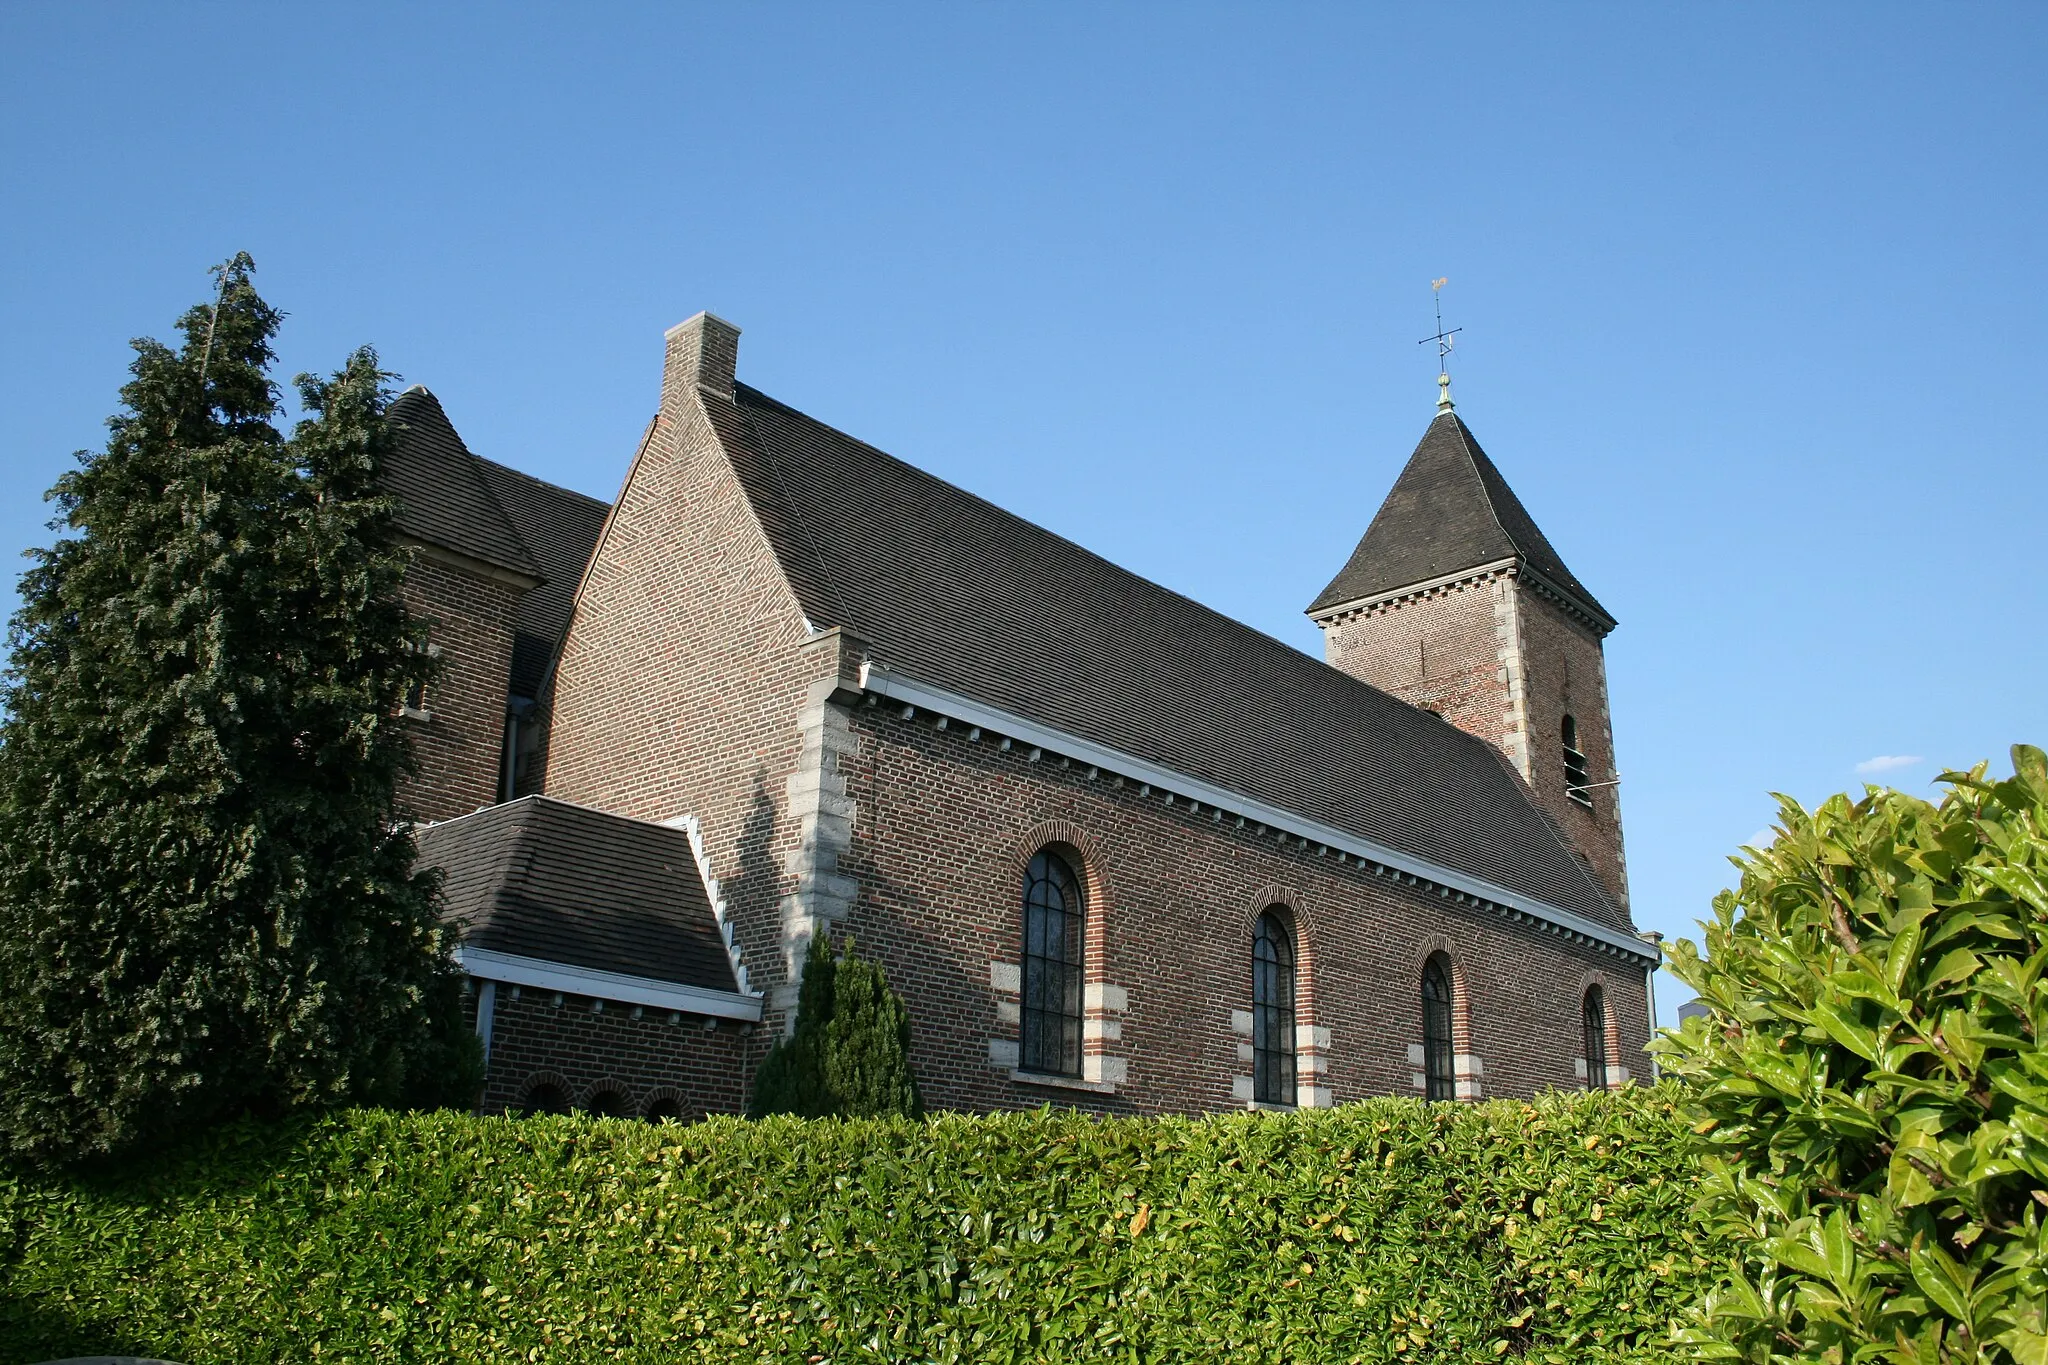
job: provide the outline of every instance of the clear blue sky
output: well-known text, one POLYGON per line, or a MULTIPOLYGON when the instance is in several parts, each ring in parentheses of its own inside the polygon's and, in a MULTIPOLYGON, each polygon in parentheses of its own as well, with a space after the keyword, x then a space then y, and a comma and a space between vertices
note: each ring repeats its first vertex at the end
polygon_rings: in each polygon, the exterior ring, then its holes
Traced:
POLYGON ((742 326, 741 375, 780 398, 1309 651, 1320 648, 1302 609, 1342 563, 1433 411, 1429 279, 1444 275, 1460 409, 1573 569, 1621 620, 1608 654, 1636 914, 1641 926, 1683 932, 1730 875, 1724 857, 1770 822, 1772 789, 1810 800, 1861 784, 1860 763, 1894 757, 1882 780, 1925 791, 1934 772, 2044 741, 2043 397, 2048 7, 2033 5, 729 6, 9 6, 0 12, 0 547, 44 540, 41 492, 102 429, 136 334, 159 334, 209 287, 205 267, 245 248, 286 323, 282 372, 333 367, 359 342, 438 395, 477 452, 608 498, 656 399, 662 329, 704 307, 742 326))

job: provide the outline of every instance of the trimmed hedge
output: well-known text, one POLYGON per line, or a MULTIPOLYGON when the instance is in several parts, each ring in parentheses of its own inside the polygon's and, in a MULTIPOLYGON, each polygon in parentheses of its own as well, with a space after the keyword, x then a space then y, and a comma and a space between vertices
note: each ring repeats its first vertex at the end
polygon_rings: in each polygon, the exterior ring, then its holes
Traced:
POLYGON ((661 1361, 1644 1361, 1670 1359, 1670 1324, 1730 1259, 1694 1212, 1696 1177, 1676 1092, 1667 1088, 1457 1106, 1382 1099, 1318 1113, 1105 1121, 1064 1112, 906 1120, 714 1120, 686 1127, 573 1117, 516 1120, 362 1111, 272 1128, 241 1126, 144 1165, 64 1179, 18 1172, 0 1179, 0 1359, 26 1360, 97 1352, 155 1354, 189 1362, 606 1360, 661 1361))

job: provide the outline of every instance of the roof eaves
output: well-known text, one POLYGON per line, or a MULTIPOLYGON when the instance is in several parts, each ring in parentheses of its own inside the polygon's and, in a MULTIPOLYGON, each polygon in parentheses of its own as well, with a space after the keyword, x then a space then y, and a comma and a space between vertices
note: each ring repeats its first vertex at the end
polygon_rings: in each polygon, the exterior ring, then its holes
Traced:
MULTIPOLYGON (((1230 812, 1311 844, 1435 887, 1439 893, 1481 909, 1490 908, 1515 920, 1535 923, 1627 956, 1653 961, 1656 953, 1629 932, 1473 875, 1447 868, 1430 860, 1158 765, 1029 719, 917 681, 871 661, 862 665, 859 685, 867 694, 904 704, 907 716, 920 709, 957 719, 1010 739, 1021 740, 1154 788, 1168 796, 1230 812)), ((1595 903, 1608 906, 1627 922, 1604 889, 1567 845, 1567 858, 1585 879, 1595 903)))

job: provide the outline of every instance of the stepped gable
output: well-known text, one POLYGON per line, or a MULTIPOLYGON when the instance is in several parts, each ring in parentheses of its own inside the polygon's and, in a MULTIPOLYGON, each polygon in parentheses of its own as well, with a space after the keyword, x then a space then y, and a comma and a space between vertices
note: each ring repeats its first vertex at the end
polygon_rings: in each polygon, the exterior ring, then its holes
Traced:
POLYGON ((463 946, 556 963, 725 992, 740 990, 685 830, 621 817, 541 796, 531 796, 418 830, 419 864, 441 870, 447 918, 464 926, 463 946))
POLYGON ((610 511, 610 503, 554 485, 480 457, 476 460, 484 481, 538 567, 543 582, 520 600, 516 621, 509 692, 516 697, 535 698, 571 619, 575 596, 610 511))
POLYGON ((1488 564, 1515 558, 1609 630, 1615 621, 1566 566, 1464 423, 1454 412, 1442 412, 1432 422, 1346 565, 1308 608, 1311 615, 1488 564))
POLYGON ((710 402, 706 408, 806 616, 819 629, 837 625, 868 642, 877 662, 895 671, 1625 931, 1627 919, 1535 805, 1522 781, 1489 745, 1317 660, 1156 584, 737 382, 732 403, 710 402))
POLYGON ((401 530, 431 544, 452 550, 523 578, 539 580, 540 569, 484 479, 479 460, 467 448, 432 392, 416 385, 393 400, 386 412, 396 437, 382 476, 383 485, 400 503, 396 520, 401 530))

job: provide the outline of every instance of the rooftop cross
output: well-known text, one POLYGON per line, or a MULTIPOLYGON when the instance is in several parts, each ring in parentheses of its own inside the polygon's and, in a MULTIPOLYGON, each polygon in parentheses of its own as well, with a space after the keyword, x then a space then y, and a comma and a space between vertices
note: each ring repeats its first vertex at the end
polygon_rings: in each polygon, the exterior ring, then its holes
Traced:
POLYGON ((1446 330, 1442 326, 1441 307, 1441 289, 1447 282, 1447 276, 1432 280, 1432 288, 1438 329, 1434 335, 1420 340, 1418 344, 1437 343, 1440 367, 1438 410, 1440 414, 1452 412, 1455 408, 1450 396, 1450 379, 1448 373, 1448 358, 1454 347, 1454 337, 1462 328, 1446 330))

